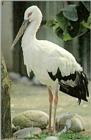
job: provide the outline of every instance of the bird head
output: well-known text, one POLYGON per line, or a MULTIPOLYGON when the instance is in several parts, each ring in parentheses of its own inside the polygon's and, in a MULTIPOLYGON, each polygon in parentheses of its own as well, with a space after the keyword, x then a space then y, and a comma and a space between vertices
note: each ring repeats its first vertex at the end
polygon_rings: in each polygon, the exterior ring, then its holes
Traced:
POLYGON ((30 22, 37 20, 40 20, 38 21, 42 20, 42 14, 40 10, 37 6, 32 6, 28 8, 27 8, 24 14, 24 20, 28 20, 30 22))
POLYGON ((32 6, 28 8, 25 10, 24 16, 24 20, 15 38, 12 44, 11 49, 13 49, 16 44, 23 35, 26 29, 31 22, 36 21, 37 23, 41 23, 42 18, 42 14, 40 10, 37 6, 32 6))

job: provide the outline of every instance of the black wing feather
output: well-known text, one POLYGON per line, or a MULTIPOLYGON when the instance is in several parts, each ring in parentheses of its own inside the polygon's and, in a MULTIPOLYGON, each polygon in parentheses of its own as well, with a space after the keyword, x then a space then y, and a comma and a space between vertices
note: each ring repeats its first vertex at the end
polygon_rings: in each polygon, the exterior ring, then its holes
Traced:
POLYGON ((88 81, 86 75, 85 76, 84 72, 76 72, 73 74, 69 74, 71 75, 65 76, 63 77, 59 68, 58 68, 57 72, 54 76, 52 73, 53 72, 48 72, 49 75, 52 80, 55 81, 57 79, 58 79, 60 87, 60 89, 58 90, 62 91, 67 94, 74 97, 78 98, 80 104, 81 100, 81 99, 85 101, 88 101, 86 97, 89 97, 88 86, 88 81), (68 85, 62 82, 61 80, 65 81, 70 80, 71 80, 77 84, 74 86, 74 87, 70 85, 68 85))

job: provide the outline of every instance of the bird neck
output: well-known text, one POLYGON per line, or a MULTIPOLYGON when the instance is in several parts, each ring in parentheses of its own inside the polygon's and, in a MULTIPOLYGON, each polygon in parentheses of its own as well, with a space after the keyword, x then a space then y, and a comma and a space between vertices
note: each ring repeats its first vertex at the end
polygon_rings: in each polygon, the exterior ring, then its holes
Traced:
POLYGON ((41 23, 41 22, 36 21, 32 21, 29 25, 27 29, 26 28, 25 36, 27 36, 28 37, 29 35, 29 39, 32 38, 33 39, 34 38, 35 39, 36 38, 36 34, 38 30, 41 23))

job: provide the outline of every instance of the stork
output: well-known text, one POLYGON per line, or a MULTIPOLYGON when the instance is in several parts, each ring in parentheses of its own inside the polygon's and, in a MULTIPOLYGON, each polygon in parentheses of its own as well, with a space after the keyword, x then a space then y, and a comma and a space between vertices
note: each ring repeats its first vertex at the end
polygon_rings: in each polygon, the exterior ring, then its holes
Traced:
POLYGON ((79 104, 81 101, 81 99, 88 102, 87 97, 89 97, 88 86, 88 81, 86 76, 82 68, 77 62, 73 55, 69 52, 63 48, 59 46, 58 45, 46 40, 38 40, 36 37, 36 33, 38 30, 40 26, 42 19, 42 14, 40 10, 37 6, 34 5, 26 9, 25 13, 24 14, 24 21, 20 28, 18 33, 16 36, 15 40, 14 40, 12 45, 11 48, 13 48, 21 37, 22 37, 22 41, 21 46, 23 51, 24 63, 26 66, 28 77, 30 74, 31 70, 32 70, 40 82, 48 87, 49 99, 49 131, 54 130, 52 131, 55 132, 56 114, 57 107, 58 101, 58 92, 59 90, 71 96, 78 98, 79 104), (52 123, 51 119, 52 115, 52 105, 54 101, 54 105, 53 124, 53 129, 52 128, 52 123))

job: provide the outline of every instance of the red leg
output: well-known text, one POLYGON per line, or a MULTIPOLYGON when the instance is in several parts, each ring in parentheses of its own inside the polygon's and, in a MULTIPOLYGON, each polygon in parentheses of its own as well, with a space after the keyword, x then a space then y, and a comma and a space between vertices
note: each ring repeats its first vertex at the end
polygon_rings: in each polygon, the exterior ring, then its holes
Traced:
POLYGON ((52 107, 53 99, 53 95, 50 87, 48 88, 49 98, 49 130, 51 133, 51 123, 52 111, 52 107))
POLYGON ((54 100, 54 116, 53 120, 54 118, 53 123, 53 131, 55 134, 56 128, 56 113, 58 101, 58 89, 55 93, 54 100))

